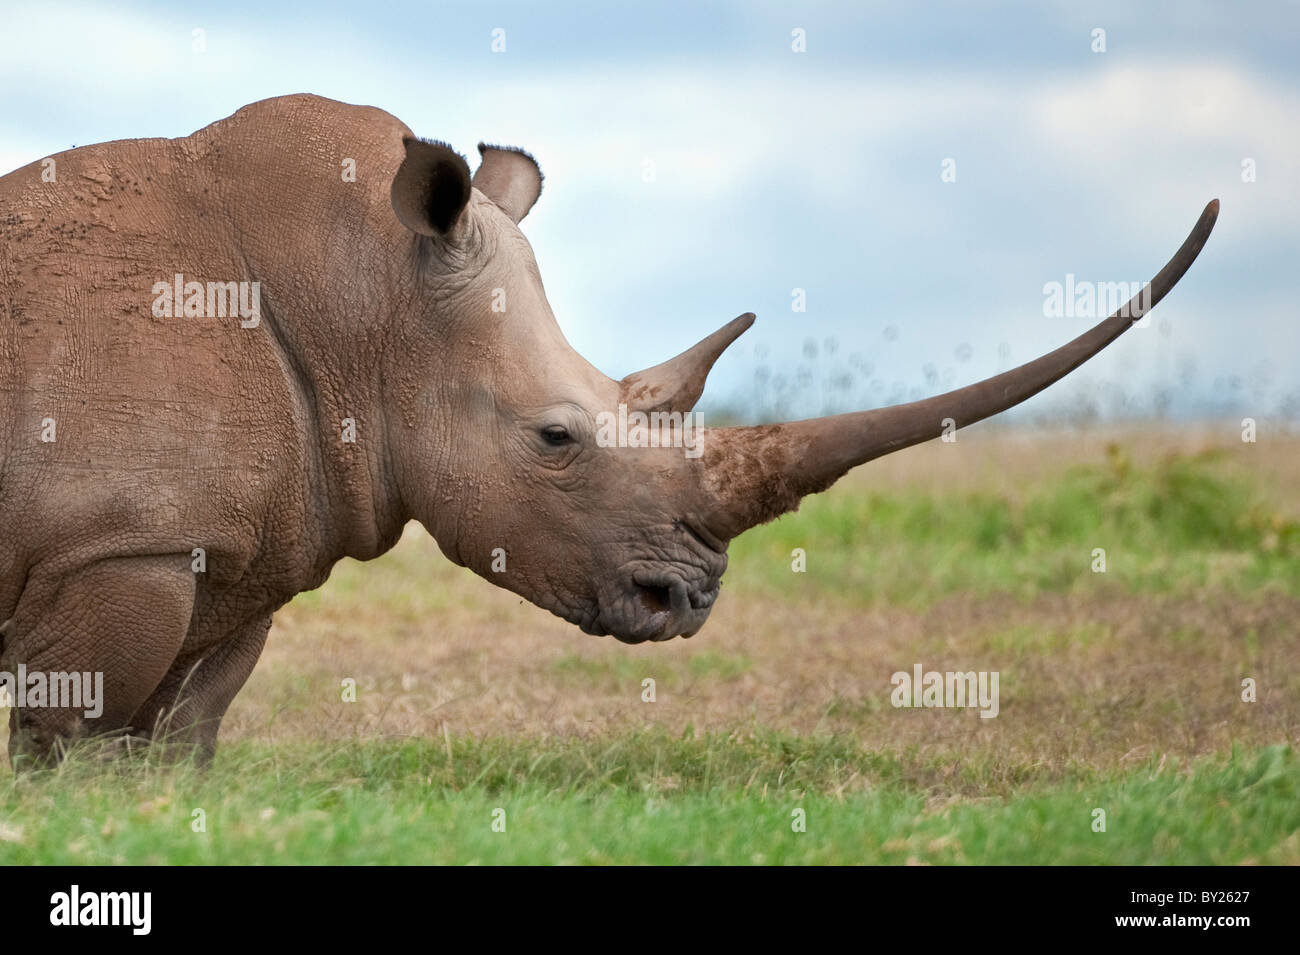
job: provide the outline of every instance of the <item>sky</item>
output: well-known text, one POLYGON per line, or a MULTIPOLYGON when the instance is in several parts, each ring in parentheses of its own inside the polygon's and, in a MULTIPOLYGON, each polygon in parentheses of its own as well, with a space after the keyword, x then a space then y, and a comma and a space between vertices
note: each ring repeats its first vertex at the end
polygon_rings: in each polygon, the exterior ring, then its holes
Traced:
POLYGON ((1300 8, 1295 2, 836 3, 256 3, 0 4, 6 35, 0 70, 0 174, 71 146, 122 138, 187 135, 254 100, 302 91, 387 109, 420 135, 448 142, 476 163, 478 141, 521 146, 536 156, 547 178, 542 198, 521 225, 535 250, 551 304, 570 343, 613 378, 669 358, 744 311, 759 320, 716 366, 701 408, 705 419, 793 417, 879 406, 960 386, 1025 362, 1085 331, 1097 318, 1046 314, 1044 287, 1053 282, 1146 282, 1177 249, 1209 198, 1222 200, 1218 226, 1198 261, 1149 321, 1017 412, 1021 420, 1248 417, 1290 428, 1300 426, 1300 319, 1293 290, 1300 250, 1300 8))

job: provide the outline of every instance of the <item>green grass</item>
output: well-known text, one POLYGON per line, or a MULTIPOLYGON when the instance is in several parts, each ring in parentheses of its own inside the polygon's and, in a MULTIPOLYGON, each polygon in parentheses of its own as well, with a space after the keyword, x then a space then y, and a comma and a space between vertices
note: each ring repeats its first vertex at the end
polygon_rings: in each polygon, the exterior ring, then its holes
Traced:
POLYGON ((0 864, 514 863, 988 863, 1211 864, 1300 862, 1300 759, 1284 745, 1178 768, 1145 766, 1117 775, 1087 771, 1054 784, 1021 786, 1014 795, 968 800, 935 799, 927 767, 867 751, 844 739, 775 736, 674 738, 649 732, 600 743, 456 739, 449 750, 443 741, 381 741, 269 748, 245 744, 229 748, 207 774, 127 762, 108 768, 75 760, 58 771, 9 781, 0 792, 0 864), (1106 812, 1106 832, 1093 832, 1094 810, 1106 812), (807 831, 794 832, 795 809, 803 811, 807 831), (195 810, 203 810, 205 832, 194 832, 195 810), (505 832, 492 829, 503 809, 505 832))
MULTIPOLYGON (((581 681, 601 680, 637 684, 647 675, 648 663, 645 658, 627 655, 601 658, 593 658, 575 654, 566 654, 553 662, 552 666, 557 673, 581 681)), ((680 677, 711 678, 725 681, 736 679, 751 669, 753 661, 743 654, 729 654, 704 649, 683 661, 657 661, 652 666, 659 678, 680 677)))
POLYGON ((775 590, 790 597, 835 595, 862 605, 890 604, 921 609, 955 593, 1008 593, 1027 598, 1050 592, 1089 593, 1111 589, 1139 593, 1174 593, 1212 587, 1241 592, 1268 588, 1300 596, 1300 524, 1264 504, 1249 479, 1218 452, 1167 458, 1151 468, 1134 468, 1121 449, 1113 448, 1106 463, 1071 467, 1060 476, 1026 489, 1020 501, 979 489, 940 497, 921 491, 836 494, 807 498, 799 511, 740 537, 732 545, 732 566, 748 569, 728 576, 725 586, 750 592, 775 590), (806 551, 807 572, 792 573, 792 552, 796 547, 806 551), (1105 549, 1106 571, 1093 572, 1095 547, 1105 549))

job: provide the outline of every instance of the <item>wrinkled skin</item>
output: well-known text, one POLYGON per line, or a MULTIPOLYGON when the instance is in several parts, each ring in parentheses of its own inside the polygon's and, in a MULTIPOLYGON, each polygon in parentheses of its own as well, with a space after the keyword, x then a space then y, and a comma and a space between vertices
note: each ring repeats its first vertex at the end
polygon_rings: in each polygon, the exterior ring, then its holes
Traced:
POLYGON ((402 368, 389 371, 398 385, 390 395, 411 425, 394 443, 398 483, 410 504, 410 513, 430 530, 446 556, 593 633, 612 633, 631 641, 696 630, 703 622, 725 566, 724 543, 702 544, 705 529, 689 530, 700 477, 680 449, 598 447, 595 438, 595 414, 617 406, 620 386, 595 370, 567 345, 547 304, 530 247, 509 218, 476 193, 469 211, 480 222, 487 248, 475 274, 445 301, 452 321, 431 313, 411 324, 411 351, 435 357, 421 367, 411 366, 403 349, 402 368), (463 356, 455 376, 447 376, 436 357, 450 352, 463 356), (489 309, 494 289, 504 289, 507 312, 495 314, 489 309), (409 399, 422 393, 433 398, 432 418, 409 399), (505 572, 493 572, 491 564, 496 547, 507 555, 505 572), (543 433, 560 426, 569 440, 555 445, 543 433))
POLYGON ((617 383, 601 374, 568 346, 549 308, 530 246, 517 225, 540 193, 540 172, 525 154, 488 147, 476 175, 448 148, 424 142, 389 114, 306 95, 259 102, 182 140, 122 140, 53 156, 58 179, 47 183, 37 162, 0 180, 0 670, 104 672, 104 712, 89 720, 77 708, 23 708, 12 712, 10 756, 48 759, 75 737, 103 732, 170 740, 210 758, 221 717, 259 657, 273 612, 296 594, 320 585, 340 558, 373 559, 394 544, 407 520, 420 520, 449 558, 591 632, 634 642, 696 632, 709 615, 735 534, 787 510, 864 460, 939 434, 941 411, 964 425, 1016 403, 1086 358, 994 390, 885 419, 837 419, 707 433, 699 460, 676 448, 602 447, 596 440, 596 415, 619 408, 691 410, 713 360, 753 319, 746 315, 680 357, 617 383), (261 282, 260 324, 244 329, 237 318, 154 318, 152 288, 176 273, 188 280, 261 282), (347 159, 356 160, 356 182, 339 175, 347 159), (345 418, 355 422, 355 441, 344 440, 345 418))

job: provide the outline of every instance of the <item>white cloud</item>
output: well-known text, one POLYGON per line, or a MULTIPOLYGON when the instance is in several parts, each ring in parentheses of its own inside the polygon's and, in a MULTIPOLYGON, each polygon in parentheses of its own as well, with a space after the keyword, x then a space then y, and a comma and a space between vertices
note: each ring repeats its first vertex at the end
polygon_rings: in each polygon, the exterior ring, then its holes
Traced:
POLYGON ((1222 65, 1200 66, 1171 65, 1119 68, 1037 90, 1028 98, 1029 116, 1044 150, 1051 152, 1055 169, 1098 190, 1117 189, 1133 202, 1129 209, 1168 210, 1186 205, 1189 196, 1201 197, 1208 187, 1223 191, 1225 204, 1246 205, 1253 226, 1291 231, 1300 215, 1300 179, 1294 171, 1300 158, 1300 119, 1296 90, 1266 85, 1243 71, 1222 65), (1255 159, 1259 182, 1248 185, 1241 182, 1241 160, 1255 159))

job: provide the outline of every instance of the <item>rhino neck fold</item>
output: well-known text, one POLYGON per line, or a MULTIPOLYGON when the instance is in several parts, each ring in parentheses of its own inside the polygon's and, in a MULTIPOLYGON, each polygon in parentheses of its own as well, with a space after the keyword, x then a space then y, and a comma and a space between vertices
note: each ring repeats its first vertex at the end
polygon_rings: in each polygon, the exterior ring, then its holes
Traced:
POLYGON ((294 415, 302 440, 300 451, 306 465, 307 499, 320 534, 321 557, 329 564, 345 556, 365 560, 381 555, 396 542, 406 518, 402 513, 389 462, 385 414, 372 377, 347 380, 347 373, 322 363, 321 357, 305 350, 274 304, 264 307, 263 324, 278 353, 294 397, 294 415))
POLYGON ((310 99, 265 108, 280 111, 289 134, 269 141, 256 134, 253 107, 193 135, 190 150, 203 156, 215 199, 213 218, 227 222, 245 280, 261 284, 261 325, 243 332, 275 352, 292 405, 293 446, 283 452, 300 463, 307 511, 301 547, 317 570, 345 556, 369 560, 393 546, 405 521, 391 468, 382 387, 384 356, 389 340, 383 300, 386 221, 374 209, 387 210, 375 200, 396 167, 404 125, 368 109, 335 110, 325 101, 310 99), (346 144, 347 154, 371 174, 354 183, 342 180, 333 150, 321 144, 346 144), (233 195, 253 182, 266 201, 251 207, 233 195))

